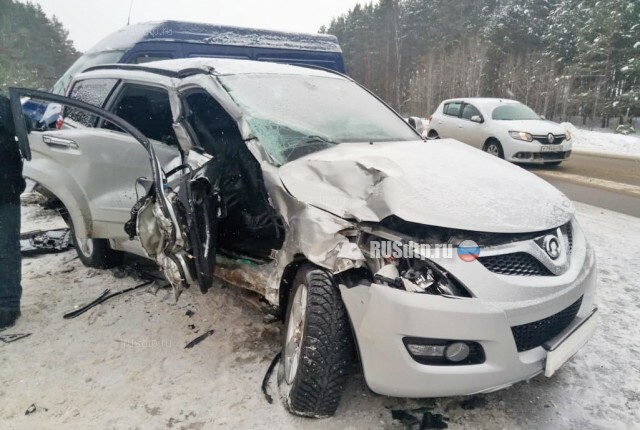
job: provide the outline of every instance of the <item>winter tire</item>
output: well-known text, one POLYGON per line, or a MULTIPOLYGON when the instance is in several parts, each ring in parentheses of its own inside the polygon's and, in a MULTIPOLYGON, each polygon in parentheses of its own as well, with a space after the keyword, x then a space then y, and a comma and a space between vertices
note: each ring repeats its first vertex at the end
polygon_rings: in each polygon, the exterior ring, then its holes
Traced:
POLYGON ((297 272, 289 298, 283 341, 283 350, 278 373, 278 382, 285 406, 294 415, 320 418, 334 415, 344 391, 349 368, 354 351, 354 344, 348 315, 338 288, 329 273, 312 265, 304 265, 297 272))

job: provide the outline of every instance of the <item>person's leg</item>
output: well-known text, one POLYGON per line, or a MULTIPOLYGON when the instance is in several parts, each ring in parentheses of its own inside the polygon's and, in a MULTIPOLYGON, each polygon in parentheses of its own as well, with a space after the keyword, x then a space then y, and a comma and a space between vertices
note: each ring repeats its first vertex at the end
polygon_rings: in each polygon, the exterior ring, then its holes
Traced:
POLYGON ((20 204, 0 204, 0 328, 8 327, 13 325, 20 314, 20 302, 22 293, 21 280, 20 228, 20 204))

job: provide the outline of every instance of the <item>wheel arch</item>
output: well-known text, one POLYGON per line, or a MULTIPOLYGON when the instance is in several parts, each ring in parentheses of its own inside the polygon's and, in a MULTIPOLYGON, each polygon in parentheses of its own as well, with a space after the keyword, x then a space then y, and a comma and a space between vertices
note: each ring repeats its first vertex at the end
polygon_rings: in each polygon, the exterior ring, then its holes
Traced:
POLYGON ((25 162, 23 172, 24 177, 32 180, 58 200, 64 207, 70 218, 77 236, 83 238, 92 238, 92 219, 90 209, 83 192, 80 188, 66 171, 58 166, 51 166, 46 159, 37 159, 34 157, 33 161, 25 162))

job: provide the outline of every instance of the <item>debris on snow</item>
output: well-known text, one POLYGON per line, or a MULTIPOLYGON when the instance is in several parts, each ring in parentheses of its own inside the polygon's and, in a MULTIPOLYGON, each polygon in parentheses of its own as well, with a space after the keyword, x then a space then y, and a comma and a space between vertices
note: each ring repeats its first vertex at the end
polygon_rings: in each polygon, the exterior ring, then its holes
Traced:
POLYGON ((214 333, 214 329, 210 330, 209 330, 196 338, 187 344, 184 348, 185 349, 190 349, 197 345, 205 339, 214 333))
POLYGON ((31 333, 26 333, 24 334, 12 334, 0 335, 0 341, 4 342, 5 343, 11 343, 16 341, 27 337, 31 335, 31 333))
POLYGON ((20 234, 20 240, 21 254, 25 256, 29 256, 46 253, 56 253, 64 251, 71 248, 71 239, 70 230, 67 228, 44 231, 40 230, 20 234))
POLYGON ((268 393, 267 389, 269 381, 273 372, 281 357, 281 352, 279 352, 272 360, 263 379, 261 387, 262 391, 264 394, 265 398, 270 405, 274 402, 272 396, 268 393))

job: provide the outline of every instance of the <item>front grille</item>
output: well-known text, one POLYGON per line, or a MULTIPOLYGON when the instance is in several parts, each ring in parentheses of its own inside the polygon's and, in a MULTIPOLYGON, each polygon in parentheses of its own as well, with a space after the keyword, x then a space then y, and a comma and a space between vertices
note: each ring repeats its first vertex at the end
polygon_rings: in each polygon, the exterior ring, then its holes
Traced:
POLYGON ((553 276, 552 272, 533 256, 527 253, 521 252, 505 254, 495 256, 479 257, 478 259, 486 268, 492 272, 505 275, 526 276, 553 276))
MULTIPOLYGON (((543 144, 550 144, 548 140, 548 135, 539 135, 535 136, 532 136, 534 140, 535 140, 543 144)), ((555 145, 563 143, 565 139, 565 135, 554 135, 554 142, 551 144, 555 145)))
POLYGON ((564 231, 567 236, 569 248, 569 252, 571 252, 573 247, 573 234, 572 227, 571 223, 567 223, 564 228, 564 231))
POLYGON ((556 314, 538 321, 512 327, 512 331, 518 352, 526 351, 542 345, 562 332, 573 320, 576 316, 581 306, 582 296, 578 301, 556 314))

